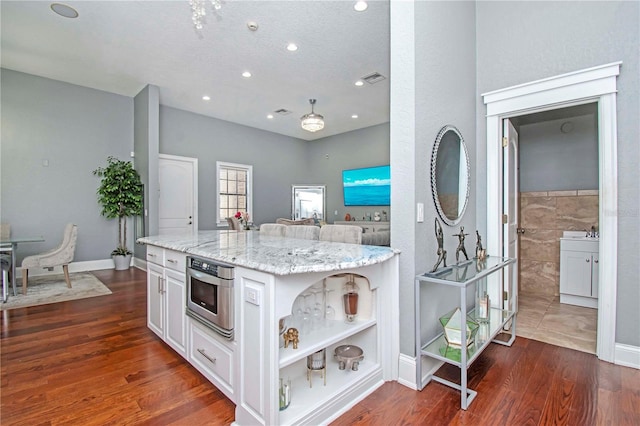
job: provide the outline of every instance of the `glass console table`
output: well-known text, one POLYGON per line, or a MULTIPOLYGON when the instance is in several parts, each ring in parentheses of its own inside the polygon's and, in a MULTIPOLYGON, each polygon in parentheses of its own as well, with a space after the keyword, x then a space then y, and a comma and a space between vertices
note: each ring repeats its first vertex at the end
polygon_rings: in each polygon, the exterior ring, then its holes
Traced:
POLYGON ((501 287, 499 294, 503 294, 503 281, 497 273, 510 265, 516 263, 516 259, 489 256, 483 262, 473 259, 432 272, 417 275, 415 282, 416 354, 416 381, 418 390, 422 390, 429 381, 433 380, 461 391, 461 408, 466 410, 478 393, 467 387, 467 370, 491 341, 510 347, 515 339, 516 318, 515 312, 495 307, 489 307, 486 318, 478 319, 477 308, 467 309, 467 289, 473 285, 482 287, 486 289, 489 276, 495 273, 495 283, 501 287), (421 288, 427 283, 434 285, 445 285, 459 288, 460 292, 459 308, 461 312, 460 321, 461 342, 467 342, 467 330, 465 318, 472 319, 480 325, 474 338, 464 351, 458 346, 448 344, 443 331, 423 345, 421 335, 421 288), (422 356, 427 356, 460 368, 460 385, 438 376, 434 373, 430 374, 423 380, 422 375, 422 356), (494 339, 510 321, 510 339, 506 341, 494 339))

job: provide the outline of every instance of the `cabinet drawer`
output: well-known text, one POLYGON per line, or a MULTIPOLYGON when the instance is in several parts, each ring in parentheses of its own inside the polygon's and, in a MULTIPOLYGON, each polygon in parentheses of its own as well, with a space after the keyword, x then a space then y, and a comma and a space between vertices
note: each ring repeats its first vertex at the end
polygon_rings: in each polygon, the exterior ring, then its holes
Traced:
POLYGON ((187 254, 171 250, 165 250, 164 255, 164 267, 175 270, 184 273, 186 266, 186 255, 187 254))
POLYGON ((164 265, 164 250, 163 248, 151 245, 146 245, 147 250, 146 261, 154 263, 160 265, 164 265))
POLYGON ((191 363, 215 385, 220 388, 227 396, 233 395, 233 351, 215 338, 210 330, 205 330, 204 326, 195 321, 190 321, 191 349, 189 354, 191 363))

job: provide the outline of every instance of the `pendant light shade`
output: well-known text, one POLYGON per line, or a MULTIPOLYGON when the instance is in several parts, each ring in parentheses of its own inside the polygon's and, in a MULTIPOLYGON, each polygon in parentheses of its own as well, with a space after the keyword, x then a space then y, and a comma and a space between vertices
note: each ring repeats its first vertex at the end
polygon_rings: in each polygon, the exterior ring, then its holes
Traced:
POLYGON ((314 99, 310 99, 309 101, 312 107, 312 112, 301 117, 301 127, 305 130, 311 132, 321 131, 324 127, 324 118, 322 115, 314 113, 314 105, 317 101, 314 99))

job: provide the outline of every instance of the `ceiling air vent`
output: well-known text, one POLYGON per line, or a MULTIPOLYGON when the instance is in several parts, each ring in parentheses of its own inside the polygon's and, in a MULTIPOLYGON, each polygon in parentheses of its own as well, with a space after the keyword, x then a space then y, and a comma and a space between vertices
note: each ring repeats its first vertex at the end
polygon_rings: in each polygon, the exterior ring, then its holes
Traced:
POLYGON ((274 111, 275 114, 283 115, 287 115, 292 113, 292 111, 287 110, 283 108, 279 109, 274 111))
POLYGON ((375 72, 360 78, 364 81, 365 81, 370 84, 374 84, 387 78, 381 74, 377 72, 375 72))

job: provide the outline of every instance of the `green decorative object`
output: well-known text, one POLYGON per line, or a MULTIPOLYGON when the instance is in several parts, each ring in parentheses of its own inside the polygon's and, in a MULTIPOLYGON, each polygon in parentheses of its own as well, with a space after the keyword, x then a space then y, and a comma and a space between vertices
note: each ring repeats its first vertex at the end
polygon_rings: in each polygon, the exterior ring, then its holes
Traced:
POLYGON ((139 175, 130 161, 119 160, 112 156, 108 156, 106 167, 99 167, 92 173, 102 178, 97 193, 99 203, 102 207, 101 215, 109 219, 118 218, 118 247, 111 252, 112 256, 129 256, 133 253, 128 249, 126 238, 127 230, 126 217, 131 216, 141 215, 143 207, 142 183, 139 175))
MULTIPOLYGON (((460 308, 456 308, 456 309, 439 318, 439 320, 444 329, 444 334, 447 341, 448 345, 459 347, 462 347, 461 330, 461 313, 460 308)), ((479 324, 475 321, 467 317, 466 322, 466 346, 470 345, 474 342, 475 336, 479 328, 479 324)))

